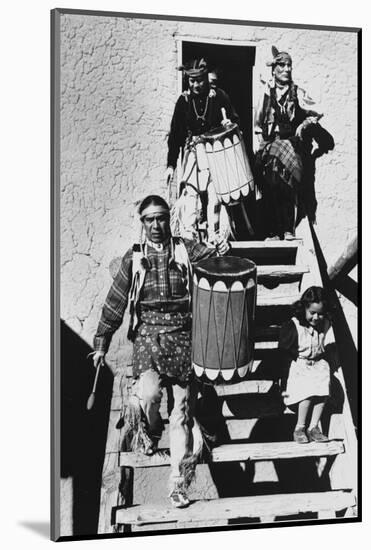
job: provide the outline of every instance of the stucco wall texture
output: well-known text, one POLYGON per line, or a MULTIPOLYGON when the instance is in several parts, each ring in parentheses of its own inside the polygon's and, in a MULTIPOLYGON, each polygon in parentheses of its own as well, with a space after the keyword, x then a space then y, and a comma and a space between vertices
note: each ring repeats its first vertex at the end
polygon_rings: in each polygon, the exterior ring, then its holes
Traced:
POLYGON ((337 259, 350 235, 356 230, 357 178, 357 89, 356 35, 352 33, 285 29, 239 25, 196 23, 73 15, 62 15, 61 23, 61 315, 68 325, 86 341, 91 344, 103 301, 110 283, 108 266, 113 257, 121 255, 137 239, 138 231, 135 213, 137 201, 152 192, 166 194, 164 175, 167 149, 166 141, 174 104, 178 95, 177 47, 175 39, 177 35, 214 40, 249 41, 256 44, 255 79, 270 77, 265 63, 271 56, 271 44, 292 53, 294 65, 293 79, 318 101, 320 111, 325 113, 322 124, 335 138, 335 150, 317 160, 316 187, 318 205, 316 230, 328 264, 337 259))
MULTIPOLYGON (((254 89, 258 83, 260 74, 267 80, 271 70, 264 65, 271 57, 272 44, 293 54, 293 79, 317 100, 324 115, 321 123, 335 138, 335 150, 317 160, 316 189, 318 205, 316 230, 328 264, 336 260, 357 226, 357 35, 353 33, 236 25, 121 18, 81 15, 61 15, 61 184, 60 189, 61 221, 61 316, 69 327, 87 343, 92 344, 102 305, 111 282, 108 266, 113 257, 122 255, 138 237, 136 206, 140 199, 153 191, 166 197, 164 172, 166 167, 167 135, 175 102, 178 95, 177 46, 176 38, 180 36, 196 39, 243 41, 256 47, 256 59, 254 71, 254 89)), ((108 358, 112 367, 129 358, 130 348, 125 338, 127 321, 113 340, 108 358)))

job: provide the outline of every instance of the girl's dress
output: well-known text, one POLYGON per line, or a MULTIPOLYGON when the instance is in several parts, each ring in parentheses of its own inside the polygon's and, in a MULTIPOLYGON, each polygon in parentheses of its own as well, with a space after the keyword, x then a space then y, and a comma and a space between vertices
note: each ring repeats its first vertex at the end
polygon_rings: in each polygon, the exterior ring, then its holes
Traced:
POLYGON ((293 360, 291 362, 287 382, 286 396, 284 399, 285 405, 292 405, 310 397, 317 396, 324 397, 329 395, 330 377, 330 368, 328 363, 324 358, 325 349, 324 345, 326 333, 330 327, 330 322, 325 318, 322 327, 318 330, 308 325, 304 325, 300 324, 297 318, 293 317, 290 322, 282 327, 280 337, 279 348, 287 352, 293 360))

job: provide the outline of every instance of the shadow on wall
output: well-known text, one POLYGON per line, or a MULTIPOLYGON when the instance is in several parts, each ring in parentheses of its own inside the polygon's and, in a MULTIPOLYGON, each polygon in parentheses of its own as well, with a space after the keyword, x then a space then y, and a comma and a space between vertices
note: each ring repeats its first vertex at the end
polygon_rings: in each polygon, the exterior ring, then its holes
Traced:
POLYGON ((98 381, 95 403, 91 410, 87 411, 86 404, 94 383, 95 371, 91 358, 87 359, 87 355, 93 350, 85 342, 62 321, 61 326, 61 439, 61 478, 72 477, 73 483, 73 520, 72 531, 73 535, 86 535, 96 533, 98 528, 101 477, 104 458, 113 382, 113 376, 108 367, 101 369, 98 381))
POLYGON ((336 290, 342 293, 357 306, 357 301, 358 285, 353 280, 351 288, 347 282, 350 278, 345 274, 332 281, 330 280, 327 270, 327 265, 316 234, 311 224, 311 230, 316 253, 324 286, 328 292, 330 301, 332 308, 333 328, 336 342, 339 360, 342 367, 348 397, 352 416, 355 427, 358 427, 358 353, 348 324, 343 310, 336 292, 336 290))

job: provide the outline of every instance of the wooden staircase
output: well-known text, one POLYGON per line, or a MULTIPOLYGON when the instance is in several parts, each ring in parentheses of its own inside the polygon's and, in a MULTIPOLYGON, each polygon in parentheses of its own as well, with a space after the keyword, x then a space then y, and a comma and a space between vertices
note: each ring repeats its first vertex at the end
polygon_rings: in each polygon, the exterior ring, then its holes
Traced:
MULTIPOLYGON (((191 494, 192 504, 186 509, 173 509, 167 501, 163 486, 167 479, 169 463, 167 409, 166 400, 162 406, 162 414, 165 419, 165 428, 158 453, 150 457, 127 451, 119 431, 115 427, 125 400, 130 392, 130 374, 121 372, 115 378, 102 482, 99 533, 199 527, 295 520, 309 518, 324 519, 356 514, 357 443, 342 373, 341 366, 337 365, 334 380, 338 389, 338 401, 332 404, 322 423, 331 440, 326 443, 295 444, 291 439, 296 416, 284 407, 281 395, 281 373, 277 360, 278 335, 281 324, 290 318, 290 305, 311 285, 322 285, 320 274, 308 223, 305 218, 298 228, 296 241, 235 242, 232 246, 232 254, 252 259, 258 265, 258 282, 254 368, 248 377, 217 385, 208 385, 202 398, 204 405, 202 411, 208 410, 208 400, 211 396, 213 407, 206 420, 215 421, 216 416, 223 427, 222 443, 213 449, 208 463, 198 466, 195 494, 191 494)), ((335 345, 330 336, 329 344, 333 351, 335 345)))

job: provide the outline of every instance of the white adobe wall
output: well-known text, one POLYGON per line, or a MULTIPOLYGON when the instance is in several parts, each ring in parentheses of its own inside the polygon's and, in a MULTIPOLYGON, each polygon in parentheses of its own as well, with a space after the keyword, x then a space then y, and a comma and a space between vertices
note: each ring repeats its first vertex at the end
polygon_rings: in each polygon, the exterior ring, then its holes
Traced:
MULTIPOLYGON (((92 342, 103 302, 111 282, 108 266, 112 258, 122 254, 137 239, 136 206, 138 200, 153 192, 165 195, 164 174, 167 150, 166 142, 171 116, 178 91, 176 36, 185 35, 195 38, 222 39, 253 42, 256 46, 256 81, 261 74, 269 78, 269 70, 264 63, 271 57, 271 44, 292 53, 295 81, 319 101, 324 114, 323 125, 335 138, 335 150, 317 161, 316 187, 318 203, 317 232, 327 260, 330 265, 340 254, 349 235, 356 229, 357 199, 356 163, 357 133, 357 90, 356 35, 351 33, 282 29, 263 27, 163 21, 72 15, 61 15, 61 316, 69 327, 88 343, 92 342)), ((131 352, 122 330, 114 337, 110 352, 111 365, 126 359, 131 352)), ((66 511, 63 530, 67 535, 71 525, 66 511)), ((356 321, 353 310, 350 317, 355 331, 356 321)))
POLYGON ((62 297, 61 314, 69 326, 91 344, 102 303, 110 282, 107 266, 112 258, 123 253, 136 237, 135 206, 138 200, 151 192, 165 193, 164 172, 166 157, 166 137, 177 92, 177 56, 175 35, 203 38, 253 41, 256 45, 255 76, 269 77, 269 70, 265 65, 272 44, 293 54, 295 81, 318 100, 324 113, 323 124, 335 138, 335 150, 317 161, 316 187, 318 203, 318 235, 329 265, 340 253, 348 237, 356 228, 356 194, 357 96, 356 34, 351 33, 282 29, 263 27, 163 21, 72 15, 62 15, 61 21, 61 203, 62 297))

